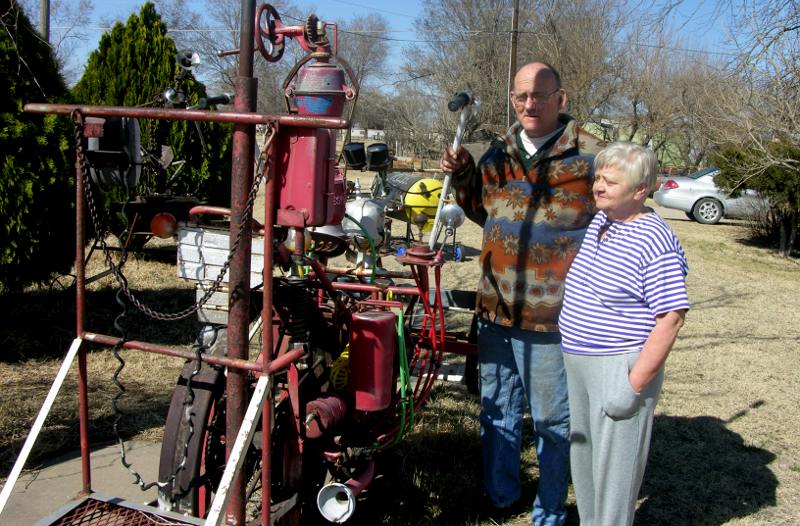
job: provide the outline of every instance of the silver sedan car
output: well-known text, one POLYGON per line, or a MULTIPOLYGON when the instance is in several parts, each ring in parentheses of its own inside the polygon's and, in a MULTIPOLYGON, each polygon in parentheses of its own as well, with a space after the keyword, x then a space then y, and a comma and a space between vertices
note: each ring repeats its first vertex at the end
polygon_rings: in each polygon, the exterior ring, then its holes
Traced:
POLYGON ((721 171, 715 167, 710 167, 686 176, 667 177, 661 184, 659 188, 654 194, 655 201, 661 206, 683 210, 690 219, 705 224, 716 224, 724 217, 738 218, 755 216, 768 210, 768 202, 754 191, 747 189, 731 194, 715 186, 714 179, 721 171))

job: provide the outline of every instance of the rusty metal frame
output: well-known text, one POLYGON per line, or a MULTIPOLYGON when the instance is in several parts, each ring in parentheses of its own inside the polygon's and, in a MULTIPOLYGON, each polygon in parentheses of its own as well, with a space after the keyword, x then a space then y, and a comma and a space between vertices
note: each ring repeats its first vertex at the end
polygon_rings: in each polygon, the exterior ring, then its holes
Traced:
MULTIPOLYGON (((263 238, 264 250, 262 330, 262 351, 257 361, 249 362, 250 258, 252 243, 252 230, 243 227, 254 171, 255 125, 263 124, 281 128, 316 128, 343 129, 349 126, 347 118, 262 114, 256 112, 257 79, 253 77, 254 26, 255 0, 242 0, 239 69, 236 81, 236 93, 233 112, 214 112, 198 110, 34 103, 25 105, 25 112, 103 117, 120 117, 234 123, 232 152, 230 232, 243 232, 238 249, 232 256, 228 278, 229 303, 227 356, 202 355, 200 359, 206 363, 227 368, 226 436, 243 438, 226 443, 229 461, 225 471, 233 470, 220 497, 226 499, 217 516, 233 524, 245 524, 245 481, 242 473, 235 474, 234 462, 242 453, 242 444, 250 440, 257 421, 257 408, 261 407, 262 512, 261 525, 272 525, 270 505, 271 439, 273 405, 270 401, 270 376, 289 367, 304 354, 302 348, 273 356, 273 229, 266 227, 263 238), (247 393, 252 377, 259 378, 257 392, 246 415, 247 393)), ((410 272, 386 273, 380 277, 414 278, 418 288, 384 287, 373 284, 324 283, 327 289, 372 292, 372 301, 398 307, 397 302, 386 301, 386 294, 419 296, 432 320, 420 331, 427 334, 433 346, 422 359, 421 369, 429 373, 438 366, 445 340, 444 322, 441 301, 429 302, 429 280, 426 267, 435 267, 435 286, 440 289, 440 259, 422 259, 404 261, 413 268, 410 272)), ((118 337, 86 331, 85 215, 86 209, 82 160, 77 157, 75 166, 76 188, 76 336, 86 341, 191 360, 197 359, 194 353, 140 341, 123 341, 118 337)), ((80 438, 84 495, 92 494, 88 422, 88 383, 86 345, 78 348, 78 375, 80 438)), ((265 185, 267 221, 276 216, 276 178, 269 177, 265 185)), ((325 271, 337 274, 353 274, 345 269, 325 269, 314 267, 319 279, 325 283, 325 271)), ((436 378, 428 378, 421 386, 418 382, 415 391, 427 396, 436 378)))
MULTIPOLYGON (((234 124, 232 173, 231 178, 231 231, 236 233, 245 219, 244 214, 253 176, 252 152, 255 144, 255 124, 271 124, 279 127, 300 127, 342 129, 350 125, 347 120, 338 118, 259 114, 246 107, 234 112, 211 112, 195 110, 143 108, 38 103, 25 105, 26 112, 68 115, 79 113, 85 116, 147 118, 178 120, 229 122, 234 124)), ((201 356, 206 363, 229 367, 227 387, 228 405, 226 428, 227 436, 236 436, 243 418, 247 400, 248 374, 270 375, 285 368, 300 356, 297 352, 288 352, 270 362, 270 352, 264 353, 260 364, 248 361, 249 288, 251 233, 247 228, 241 244, 231 263, 229 281, 228 357, 201 356)), ((86 331, 85 266, 83 251, 85 240, 85 190, 80 160, 76 160, 76 336, 98 344, 113 345, 120 343, 120 338, 86 331)), ((80 441, 84 494, 92 493, 88 424, 88 380, 85 348, 81 347, 78 354, 80 441)), ((272 349, 272 255, 273 234, 271 229, 266 229, 264 237, 264 308, 263 343, 264 349, 272 349)), ((239 523, 243 523, 245 510, 244 482, 241 476, 234 480, 228 513, 239 523)), ((188 359, 196 358, 192 353, 138 341, 124 341, 122 347, 188 359)), ((274 214, 275 178, 269 178, 266 187, 267 214, 274 214)), ((262 433, 262 464, 269 465, 269 432, 262 433)), ((247 99, 247 92, 255 92, 253 84, 237 90, 237 100, 247 99)), ((264 524, 269 524, 269 504, 262 515, 264 524)), ((265 423, 272 420, 268 409, 263 416, 265 423)), ((269 491, 262 491, 263 497, 268 504, 269 491)), ((263 469, 264 477, 268 476, 269 470, 263 469)), ((269 489, 268 480, 262 486, 269 489)))
MULTIPOLYGON (((237 232, 243 223, 248 195, 253 179, 252 153, 255 145, 255 124, 268 124, 280 127, 301 127, 342 129, 350 125, 346 119, 338 118, 262 114, 256 113, 257 80, 253 76, 254 30, 255 0, 242 0, 239 69, 237 78, 234 112, 213 112, 197 110, 56 104, 26 104, 25 112, 108 117, 125 117, 234 123, 231 183, 231 232, 237 232)), ((229 372, 226 384, 228 403, 226 430, 228 436, 236 436, 244 418, 249 374, 256 373, 267 376, 285 367, 299 357, 291 351, 271 361, 272 343, 272 229, 266 229, 264 240, 264 301, 263 346, 269 352, 262 352, 261 364, 248 362, 249 287, 251 232, 246 228, 239 249, 232 258, 229 279, 228 357, 202 356, 203 361, 228 367, 229 372)), ((86 332, 86 281, 84 255, 85 233, 85 190, 80 159, 76 159, 76 329, 77 337, 107 345, 119 343, 119 339, 111 336, 86 332)), ((91 474, 88 423, 88 379, 85 347, 81 346, 78 354, 80 441, 84 494, 91 494, 91 474)), ((269 480, 271 404, 266 404, 263 412, 262 455, 263 475, 262 488, 262 524, 270 525, 269 480)), ((244 523, 246 505, 244 480, 240 473, 231 485, 226 515, 237 524, 244 523)), ((121 343, 126 348, 192 359, 192 354, 142 342, 129 341, 121 343)), ((266 187, 267 217, 273 217, 276 191, 274 178, 269 178, 266 187)), ((233 444, 228 444, 228 456, 233 444)))

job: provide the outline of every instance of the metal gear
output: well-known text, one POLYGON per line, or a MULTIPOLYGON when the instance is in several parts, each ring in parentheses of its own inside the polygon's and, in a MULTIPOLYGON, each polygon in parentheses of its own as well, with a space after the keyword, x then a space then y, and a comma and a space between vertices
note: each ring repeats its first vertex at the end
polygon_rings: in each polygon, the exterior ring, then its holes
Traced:
POLYGON ((319 19, 315 14, 311 14, 306 21, 304 28, 304 37, 306 41, 315 46, 321 46, 329 43, 328 42, 324 30, 320 32, 319 19))

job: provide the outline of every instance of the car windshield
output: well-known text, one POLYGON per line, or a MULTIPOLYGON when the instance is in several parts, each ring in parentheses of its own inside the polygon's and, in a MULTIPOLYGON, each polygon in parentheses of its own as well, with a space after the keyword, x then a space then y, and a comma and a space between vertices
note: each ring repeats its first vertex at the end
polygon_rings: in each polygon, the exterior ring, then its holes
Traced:
POLYGON ((688 175, 689 178, 696 179, 706 175, 712 174, 720 170, 716 167, 713 166, 693 173, 688 175))

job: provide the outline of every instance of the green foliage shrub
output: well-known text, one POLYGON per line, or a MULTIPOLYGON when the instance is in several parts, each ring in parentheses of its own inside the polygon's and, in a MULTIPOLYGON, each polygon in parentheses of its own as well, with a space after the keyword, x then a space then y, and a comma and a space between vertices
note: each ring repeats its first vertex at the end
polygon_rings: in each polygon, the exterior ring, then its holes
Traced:
POLYGON ((770 244, 777 246, 782 254, 788 256, 800 243, 800 238, 797 234, 800 223, 800 168, 800 146, 787 140, 776 140, 768 144, 769 156, 774 159, 792 160, 794 169, 791 162, 776 163, 768 166, 764 161, 764 154, 753 149, 731 144, 722 145, 712 157, 712 161, 721 169, 721 173, 715 180, 717 184, 725 188, 739 190, 743 188, 749 188, 768 198, 771 204, 770 212, 762 218, 758 218, 752 229, 757 237, 766 238, 770 244))
POLYGON ((44 281, 54 272, 68 272, 74 251, 74 172, 71 134, 72 130, 68 118, 22 112, 24 104, 31 102, 64 102, 68 100, 68 92, 49 47, 41 39, 15 1, 0 0, 0 17, 3 27, 0 31, 0 75, 6 87, 0 100, 0 294, 18 290, 31 282, 44 281))
MULTIPOLYGON (((168 87, 174 87, 179 78, 191 104, 206 96, 206 87, 188 72, 182 72, 176 62, 176 47, 172 39, 167 36, 167 29, 152 3, 148 2, 142 8, 139 14, 130 16, 125 24, 118 23, 101 38, 98 48, 90 56, 84 74, 72 91, 74 100, 82 104, 134 106, 149 105, 168 87)), ((143 178, 137 191, 143 194, 154 193, 180 195, 189 194, 214 204, 228 205, 230 193, 230 170, 232 125, 199 122, 205 141, 203 146, 194 123, 185 121, 152 121, 141 123, 143 144, 147 145, 156 126, 160 126, 177 160, 185 160, 186 164, 176 179, 168 182, 164 176, 157 180, 143 178)))

